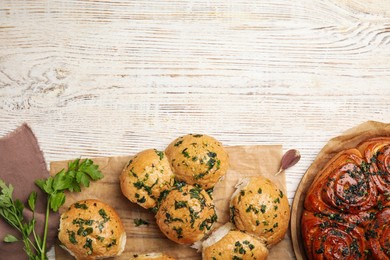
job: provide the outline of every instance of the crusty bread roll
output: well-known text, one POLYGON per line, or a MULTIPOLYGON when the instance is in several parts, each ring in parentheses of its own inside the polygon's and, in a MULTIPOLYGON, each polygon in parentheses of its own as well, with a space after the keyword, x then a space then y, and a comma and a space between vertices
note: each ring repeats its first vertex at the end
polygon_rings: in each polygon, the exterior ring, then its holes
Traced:
POLYGON ((210 237, 202 243, 202 259, 206 260, 223 259, 237 259, 250 260, 254 259, 259 260, 265 260, 269 254, 267 247, 258 239, 250 235, 240 231, 234 230, 234 226, 232 224, 228 223, 214 231, 210 237))
POLYGON ((129 260, 175 260, 175 258, 173 258, 163 253, 149 253, 145 254, 137 254, 132 256, 129 260))
POLYGON ((164 152, 153 149, 148 149, 139 153, 132 159, 129 162, 123 170, 120 176, 120 184, 122 192, 130 201, 138 204, 144 208, 149 209, 157 206, 159 197, 162 192, 170 189, 174 182, 174 176, 169 164, 167 157, 164 152))
POLYGON ((197 184, 206 189, 212 188, 225 174, 229 165, 228 155, 221 143, 212 137, 206 135, 190 134, 178 138, 171 143, 166 149, 166 153, 177 179, 192 185, 197 184))
POLYGON ((106 204, 97 200, 90 199, 77 202, 71 205, 66 212, 61 215, 60 220, 59 232, 58 236, 64 248, 77 259, 96 259, 117 256, 123 252, 126 242, 126 234, 120 218, 113 208, 106 204))
POLYGON ((162 232, 171 240, 180 244, 190 245, 202 239, 211 229, 217 217, 213 201, 209 194, 204 190, 199 187, 183 184, 183 186, 178 187, 170 191, 166 197, 162 202, 156 215, 157 224, 162 232))
POLYGON ((259 177, 244 178, 237 186, 237 189, 231 198, 230 209, 231 219, 239 230, 252 234, 263 240, 269 246, 271 246, 283 239, 288 228, 290 214, 290 210, 288 200, 284 193, 273 183, 268 179, 259 176, 259 177))

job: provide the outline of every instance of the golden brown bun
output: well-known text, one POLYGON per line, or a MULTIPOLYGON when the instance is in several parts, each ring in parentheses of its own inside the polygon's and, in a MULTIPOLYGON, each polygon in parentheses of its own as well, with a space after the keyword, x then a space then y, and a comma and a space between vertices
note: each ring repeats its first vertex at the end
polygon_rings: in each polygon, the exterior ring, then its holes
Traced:
POLYGON ((265 245, 258 239, 250 235, 237 230, 230 230, 229 226, 224 225, 211 235, 207 240, 203 242, 202 255, 202 259, 207 260, 222 259, 236 259, 249 260, 253 259, 260 260, 265 260, 267 257, 269 252, 265 245))
POLYGON ((122 192, 130 201, 138 204, 144 208, 149 209, 157 206, 159 196, 162 192, 171 188, 174 182, 174 176, 169 164, 167 157, 164 152, 153 149, 149 149, 139 153, 131 160, 129 162, 123 170, 120 177, 120 184, 122 192))
POLYGON ((242 180, 237 191, 236 191, 231 200, 230 211, 232 220, 238 229, 254 235, 265 241, 268 246, 271 246, 283 239, 288 228, 290 213, 288 199, 278 187, 268 179, 261 177, 251 177, 242 180))
POLYGON ((229 165, 228 155, 221 143, 212 137, 205 135, 196 135, 190 134, 178 138, 169 145, 165 151, 172 167, 175 173, 177 179, 193 185, 198 184, 205 189, 212 188, 225 174, 229 165))
POLYGON ((189 245, 202 239, 209 231, 217 218, 216 212, 214 208, 214 204, 209 194, 201 188, 183 184, 184 186, 171 190, 161 204, 156 216, 157 224, 162 232, 171 240, 180 244, 185 244, 189 245))
POLYGON ((175 260, 175 258, 173 258, 163 253, 148 253, 146 254, 137 254, 132 257, 131 256, 129 260, 175 260))
POLYGON ((78 259, 93 259, 109 257, 120 255, 124 249, 126 241, 126 234, 121 220, 112 207, 100 201, 91 199, 77 202, 71 205, 68 210, 61 215, 59 231, 58 237, 64 247, 73 255, 78 259))

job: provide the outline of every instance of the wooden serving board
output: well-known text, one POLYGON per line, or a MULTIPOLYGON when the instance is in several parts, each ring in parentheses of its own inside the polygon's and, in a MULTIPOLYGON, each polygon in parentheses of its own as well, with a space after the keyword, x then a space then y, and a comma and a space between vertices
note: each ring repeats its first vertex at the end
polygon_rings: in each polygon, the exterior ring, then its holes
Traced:
MULTIPOLYGON (((97 158, 93 159, 100 167, 105 177, 102 180, 92 183, 89 188, 83 190, 79 193, 68 193, 65 205, 60 209, 60 213, 64 212, 71 204, 79 200, 92 198, 101 200, 114 207, 120 216, 124 224, 127 235, 127 241, 125 251, 118 259, 127 259, 134 254, 153 252, 164 252, 178 259, 201 259, 201 254, 194 249, 187 246, 179 245, 167 239, 160 231, 155 222, 154 214, 127 200, 121 193, 119 182, 119 176, 124 166, 132 156, 125 156, 121 157, 111 157, 97 158), (135 226, 134 219, 138 218, 144 219, 149 222, 149 225, 135 226)), ((279 167, 282 154, 282 148, 279 144, 270 146, 235 146, 226 148, 229 154, 230 163, 230 167, 224 179, 215 186, 213 195, 216 206, 218 218, 215 228, 229 221, 229 213, 228 206, 230 198, 235 189, 234 187, 238 180, 243 177, 262 175, 269 178, 279 186, 282 190, 286 192, 285 176, 284 173, 274 176, 279 167)), ((294 254, 289 235, 286 235, 285 239, 271 249, 270 254, 268 259, 290 259, 294 258, 294 254)), ((62 169, 67 167, 67 161, 51 162, 51 174, 55 174, 62 169)), ((56 259, 73 259, 68 253, 59 247, 57 242, 56 251, 56 259)))
POLYGON ((302 241, 303 241, 301 233, 301 218, 304 207, 304 201, 309 188, 317 174, 334 155, 343 150, 356 147, 361 142, 367 139, 380 136, 390 136, 390 124, 387 124, 373 121, 369 121, 348 130, 341 135, 332 139, 325 145, 304 175, 296 191, 292 205, 291 226, 291 236, 296 259, 307 259, 302 241))

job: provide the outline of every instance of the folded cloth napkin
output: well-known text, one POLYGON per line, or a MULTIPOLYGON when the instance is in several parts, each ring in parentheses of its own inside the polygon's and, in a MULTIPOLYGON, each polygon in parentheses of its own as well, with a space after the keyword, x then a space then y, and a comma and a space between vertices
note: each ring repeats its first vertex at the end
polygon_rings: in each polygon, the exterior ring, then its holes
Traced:
MULTIPOLYGON (((37 141, 33 133, 27 124, 23 125, 11 133, 0 139, 0 178, 4 180, 7 185, 12 184, 14 188, 13 198, 18 199, 26 205, 27 200, 29 195, 32 191, 36 191, 38 195, 35 216, 37 220, 36 227, 36 231, 43 237, 46 206, 47 201, 46 196, 35 184, 35 180, 49 177, 49 175, 44 158, 37 141)), ((20 238, 20 233, 13 228, 2 218, 0 218, 0 258, 18 260, 23 260, 28 258, 23 249, 23 242, 9 243, 3 242, 4 236, 10 234, 20 238)), ((50 216, 47 243, 47 250, 52 246, 56 238, 59 221, 59 214, 51 212, 50 216)), ((27 206, 24 210, 24 217, 28 219, 32 214, 27 206)))

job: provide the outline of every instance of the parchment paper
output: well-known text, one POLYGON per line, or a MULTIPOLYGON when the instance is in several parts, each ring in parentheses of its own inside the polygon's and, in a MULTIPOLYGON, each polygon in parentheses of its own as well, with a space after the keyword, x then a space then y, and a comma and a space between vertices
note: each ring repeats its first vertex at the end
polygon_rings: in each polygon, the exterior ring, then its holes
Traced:
MULTIPOLYGON (((125 252, 118 259, 127 259, 134 254, 138 253, 155 252, 164 252, 178 259, 201 259, 201 255, 194 249, 174 243, 167 239, 160 231, 158 227, 155 223, 154 214, 129 201, 122 195, 119 184, 119 176, 124 166, 129 160, 131 156, 117 157, 96 158, 92 160, 99 165, 105 177, 101 180, 92 184, 88 189, 84 189, 79 193, 68 194, 65 205, 60 210, 61 214, 68 206, 76 201, 83 199, 95 198, 103 201, 115 208, 123 221, 127 234, 127 240, 125 252), (137 218, 141 218, 148 221, 150 225, 136 227, 133 220, 137 218)), ((240 178, 248 176, 255 176, 262 175, 270 179, 275 183, 286 193, 285 173, 283 173, 275 177, 274 174, 279 169, 282 152, 282 146, 278 145, 271 146, 235 146, 226 148, 229 154, 230 162, 230 167, 224 179, 215 186, 213 195, 217 210, 218 222, 214 225, 217 227, 225 223, 229 220, 229 199, 234 191, 234 186, 240 178)), ((286 235, 285 239, 271 249, 268 259, 293 259, 294 255, 289 235, 286 235)), ((52 162, 50 172, 53 174, 68 166, 66 161, 59 162, 52 162)), ((70 255, 62 249, 57 246, 56 251, 56 259, 73 259, 70 255)))
POLYGON ((301 225, 300 221, 303 209, 304 201, 308 190, 316 175, 325 165, 329 160, 339 152, 350 148, 354 148, 363 141, 374 137, 385 136, 390 136, 390 124, 373 121, 368 121, 348 130, 340 135, 332 139, 325 145, 309 168, 308 169, 302 179, 297 189, 292 206, 291 229, 294 250, 297 259, 306 259, 301 236, 301 225))

